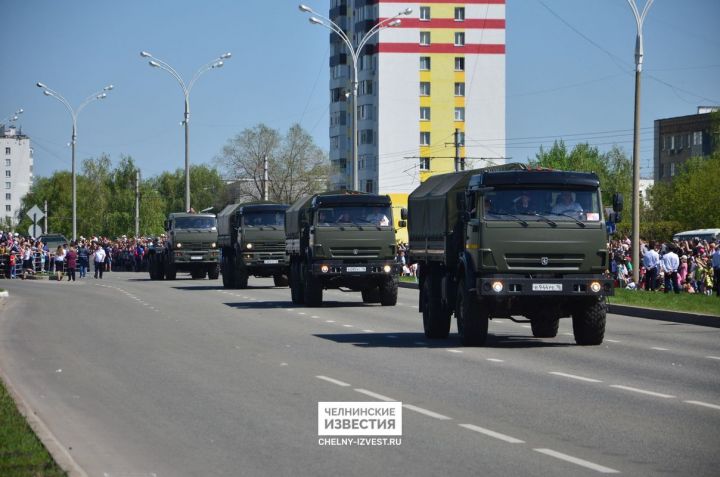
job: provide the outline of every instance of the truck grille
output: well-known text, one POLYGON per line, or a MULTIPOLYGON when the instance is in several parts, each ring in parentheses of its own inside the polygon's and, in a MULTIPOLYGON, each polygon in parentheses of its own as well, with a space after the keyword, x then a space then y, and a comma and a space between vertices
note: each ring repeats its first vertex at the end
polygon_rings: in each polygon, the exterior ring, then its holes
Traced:
POLYGON ((508 270, 530 269, 539 270, 555 269, 572 270, 579 270, 585 258, 585 254, 506 254, 505 259, 508 270))
POLYGON ((365 259, 370 258, 378 258, 380 255, 381 247, 330 247, 330 253, 332 258, 361 258, 365 259))
POLYGON ((206 251, 211 249, 211 244, 214 242, 182 242, 182 249, 178 250, 197 251, 206 251))
POLYGON ((285 252, 285 246, 286 244, 284 240, 283 241, 261 242, 253 243, 253 251, 258 252, 285 252))

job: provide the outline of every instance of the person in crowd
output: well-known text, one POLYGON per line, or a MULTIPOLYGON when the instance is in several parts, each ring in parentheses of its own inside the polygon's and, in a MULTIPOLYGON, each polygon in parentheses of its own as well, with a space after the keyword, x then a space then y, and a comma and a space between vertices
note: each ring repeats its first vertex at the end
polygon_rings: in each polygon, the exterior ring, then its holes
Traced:
POLYGON ((76 272, 78 257, 78 255, 74 245, 71 245, 66 255, 66 269, 68 277, 68 281, 76 281, 76 272))
POLYGON ((89 252, 88 248, 84 239, 80 243, 76 251, 77 255, 77 261, 79 272, 79 278, 81 279, 86 277, 87 271, 89 267, 89 252))
POLYGON ((31 247, 29 243, 26 243, 23 248, 22 255, 22 280, 26 279, 28 274, 34 274, 33 257, 33 252, 31 247))
POLYGON ((112 245, 108 242, 103 243, 103 248, 105 252, 105 271, 109 272, 112 271, 112 261, 113 249, 112 245))
POLYGON ((714 275, 714 284, 716 295, 716 297, 720 297, 720 246, 717 244, 713 244, 714 248, 713 252, 711 256, 711 263, 714 275))
POLYGON ((680 260, 676 252, 675 253, 676 247, 673 245, 668 245, 668 251, 663 256, 661 260, 661 266, 664 273, 664 292, 668 294, 671 290, 676 293, 680 293, 677 280, 678 269, 680 260))
POLYGON ((653 240, 649 244, 649 248, 642 259, 643 265, 646 271, 645 274, 645 289, 652 291, 656 290, 658 270, 659 272, 660 257, 657 251, 657 245, 653 240))
POLYGON ((64 268, 65 254, 66 256, 65 250, 61 244, 56 248, 54 259, 56 278, 58 282, 62 281, 64 268))
POLYGON ((680 264, 678 268, 678 287, 682 287, 686 281, 688 273, 688 265, 687 261, 688 257, 685 255, 680 256, 680 264))
POLYGON ((94 249, 93 255, 94 267, 94 278, 97 279, 99 278, 102 279, 103 271, 105 264, 105 256, 106 254, 104 249, 99 243, 95 242, 93 245, 94 249))

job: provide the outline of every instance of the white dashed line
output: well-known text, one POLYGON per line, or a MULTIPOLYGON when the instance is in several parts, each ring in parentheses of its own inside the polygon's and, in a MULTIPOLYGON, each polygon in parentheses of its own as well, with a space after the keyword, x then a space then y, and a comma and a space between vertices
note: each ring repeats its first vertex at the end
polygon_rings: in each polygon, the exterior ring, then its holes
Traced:
POLYGON ((326 320, 326 323, 335 323, 335 321, 333 320, 326 320))
POLYGON ((605 339, 605 341, 613 343, 619 343, 622 341, 617 340, 607 339, 605 339))
POLYGON ((321 317, 314 315, 312 315, 311 318, 315 319, 319 319, 321 317))
POLYGON ((602 381, 596 379, 579 376, 576 375, 559 372, 550 372, 548 373, 554 375, 558 376, 565 377, 582 381, 596 383, 601 383, 602 381))
POLYGON ((365 389, 360 388, 356 388, 355 391, 366 395, 382 401, 389 401, 396 402, 397 400, 365 389))
POLYGON ((430 417, 441 420, 453 420, 450 417, 419 407, 409 404, 403 404, 403 407, 409 410, 411 410, 430 417))
POLYGON ((652 396, 656 397, 669 399, 675 397, 675 396, 654 392, 626 386, 620 385, 610 385, 610 387, 635 392, 652 396))
POLYGON ((452 349, 448 349, 447 351, 453 353, 461 353, 464 351, 452 349))
POLYGON ((298 312, 299 315, 306 315, 306 313, 304 312, 298 312))
POLYGON ((345 324, 344 323, 343 327, 351 328, 355 327, 353 325, 345 324))
POLYGON ((667 348, 655 347, 651 347, 652 350, 663 351, 668 351, 668 349, 667 348))
POLYGON ((350 384, 322 375, 317 375, 316 378, 344 387, 348 387, 351 385, 350 384))
POLYGON ((459 426, 482 434, 491 437, 501 440, 509 443, 516 444, 525 443, 522 440, 503 434, 487 429, 471 424, 459 424, 459 426))
POLYGON ((686 400, 685 403, 706 407, 713 409, 720 410, 720 405, 711 404, 698 401, 686 400))
POLYGON ((362 332, 369 333, 374 333, 374 330, 366 329, 361 331, 364 331, 362 332))
POLYGON ((720 360, 720 357, 716 356, 706 356, 706 358, 716 360, 720 360))
POLYGON ((492 362, 496 362, 501 363, 499 362, 504 362, 504 360, 495 358, 488 358, 485 360, 492 362))
POLYGON ((534 451, 571 463, 602 473, 619 473, 619 471, 611 468, 606 467, 587 461, 565 454, 552 450, 553 449, 535 448, 534 451))

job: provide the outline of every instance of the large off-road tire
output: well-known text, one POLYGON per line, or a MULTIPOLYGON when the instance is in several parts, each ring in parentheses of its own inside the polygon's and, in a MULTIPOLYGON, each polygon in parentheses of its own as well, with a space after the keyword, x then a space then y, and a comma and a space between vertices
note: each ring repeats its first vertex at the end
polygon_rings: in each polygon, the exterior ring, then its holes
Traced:
POLYGON ((173 264, 165 264, 164 269, 165 280, 174 280, 176 279, 177 271, 176 266, 173 264))
POLYGON ((461 343, 465 346, 480 346, 485 344, 488 335, 489 319, 487 308, 482 306, 482 304, 475 294, 471 292, 466 285, 465 281, 461 279, 458 285, 455 314, 456 313, 458 333, 460 338, 461 343))
POLYGON ((323 287, 321 281, 310 273, 306 273, 306 276, 304 286, 304 302, 307 307, 318 307, 322 306, 323 296, 323 287))
POLYGON ((152 259, 148 267, 149 271, 151 280, 162 280, 164 275, 162 267, 162 262, 152 259))
POLYGON ((379 301, 382 306, 395 306, 397 302, 398 292, 398 281, 399 281, 397 276, 391 276, 381 282, 379 286, 379 301))
POLYGON ((377 286, 372 287, 361 290, 361 294, 363 303, 371 304, 380 302, 380 292, 377 286))
POLYGON ((208 268, 207 273, 208 279, 213 280, 215 280, 219 278, 220 269, 219 268, 219 264, 215 264, 217 265, 212 265, 208 268))
POLYGON ((531 329, 534 337, 539 338, 552 338, 557 336, 559 325, 559 317, 551 311, 543 311, 533 314, 529 317, 531 321, 531 329))
POLYGON ((450 317, 452 314, 443 309, 441 300, 440 277, 429 274, 425 277, 421 292, 423 295, 423 307, 422 311, 424 332, 426 337, 432 339, 444 339, 448 337, 451 322, 450 317))
POLYGON ((598 345, 603 342, 606 323, 607 303, 605 297, 597 299, 593 299, 586 302, 578 307, 572 316, 573 329, 575 340, 578 345, 598 345))
POLYGON ((288 279, 287 275, 281 274, 277 274, 273 276, 274 286, 277 287, 283 287, 288 286, 288 279))
POLYGON ((296 262, 291 263, 290 280, 291 297, 294 304, 304 304, 304 293, 303 286, 300 273, 300 264, 296 262))
POLYGON ((234 270, 232 267, 232 262, 230 257, 226 255, 223 255, 221 262, 222 279, 223 287, 227 289, 232 288, 234 277, 234 270))
POLYGON ((246 289, 248 285, 248 281, 249 277, 248 272, 246 268, 242 267, 242 268, 234 270, 234 277, 233 288, 238 289, 246 289))

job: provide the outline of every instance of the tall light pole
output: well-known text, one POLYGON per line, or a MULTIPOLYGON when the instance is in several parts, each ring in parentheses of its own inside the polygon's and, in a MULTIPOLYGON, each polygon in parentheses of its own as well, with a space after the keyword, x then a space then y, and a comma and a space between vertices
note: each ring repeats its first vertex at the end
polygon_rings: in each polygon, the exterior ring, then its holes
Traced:
POLYGON ((19 115, 23 113, 25 111, 21 108, 20 108, 11 115, 4 119, 0 120, 0 125, 5 125, 3 124, 8 123, 16 121, 19 119, 19 115))
POLYGON ((72 121, 72 137, 71 141, 72 155, 71 169, 72 171, 72 240, 75 241, 77 237, 77 222, 76 169, 76 150, 77 128, 77 119, 79 114, 86 105, 93 101, 107 98, 107 93, 115 87, 112 85, 108 85, 101 90, 88 97, 74 110, 69 103, 64 97, 41 82, 37 82, 36 86, 44 90, 45 95, 56 99, 65 105, 71 115, 72 121))
POLYGON ((643 57, 643 37, 642 30, 644 21, 653 0, 647 0, 647 1, 641 13, 638 9, 635 0, 627 0, 634 14, 637 26, 637 30, 635 52, 635 92, 634 115, 633 160, 633 189, 632 212, 632 251, 633 279, 635 283, 639 283, 640 255, 640 241, 639 237, 640 209, 640 194, 639 190, 640 174, 640 104, 641 76, 643 57))
POLYGON ((299 8, 302 12, 313 14, 309 19, 310 23, 322 26, 330 30, 339 36, 345 44, 352 60, 352 85, 351 89, 353 114, 352 141, 352 186, 353 190, 359 190, 358 171, 358 119, 357 104, 358 82, 358 68, 357 64, 360 52, 367 43, 371 37, 384 28, 397 26, 401 24, 400 16, 412 14, 412 9, 408 8, 391 17, 378 22, 359 41, 357 47, 354 47, 350 37, 343 30, 343 29, 331 20, 315 11, 306 5, 300 3, 299 8))
POLYGON ((190 211, 191 207, 190 198, 190 177, 189 154, 189 126, 190 112, 189 97, 191 89, 199 77, 204 73, 212 69, 221 68, 224 64, 224 60, 228 59, 232 56, 229 52, 222 55, 199 68, 187 85, 177 71, 167 63, 155 57, 147 51, 143 51, 139 54, 144 58, 149 58, 149 65, 155 68, 159 68, 168 72, 177 80, 183 92, 184 98, 184 120, 183 120, 185 136, 185 207, 186 211, 190 211))

